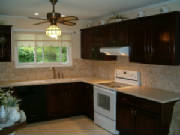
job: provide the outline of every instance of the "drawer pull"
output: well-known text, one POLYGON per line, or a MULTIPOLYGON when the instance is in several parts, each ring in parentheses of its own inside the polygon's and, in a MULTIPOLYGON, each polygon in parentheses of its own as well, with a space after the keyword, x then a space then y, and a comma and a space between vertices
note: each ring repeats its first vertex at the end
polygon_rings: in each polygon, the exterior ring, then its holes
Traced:
POLYGON ((127 98, 122 98, 122 101, 128 101, 127 98))

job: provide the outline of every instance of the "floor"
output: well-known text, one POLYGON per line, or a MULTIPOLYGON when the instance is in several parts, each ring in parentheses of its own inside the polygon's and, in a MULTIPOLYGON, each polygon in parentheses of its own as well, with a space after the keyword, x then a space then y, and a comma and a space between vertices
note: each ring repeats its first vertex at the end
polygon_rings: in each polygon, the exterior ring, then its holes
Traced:
POLYGON ((77 116, 79 117, 75 117, 63 119, 50 121, 31 124, 22 129, 18 130, 16 133, 16 135, 113 135, 108 132, 94 124, 91 120, 84 116, 77 116))

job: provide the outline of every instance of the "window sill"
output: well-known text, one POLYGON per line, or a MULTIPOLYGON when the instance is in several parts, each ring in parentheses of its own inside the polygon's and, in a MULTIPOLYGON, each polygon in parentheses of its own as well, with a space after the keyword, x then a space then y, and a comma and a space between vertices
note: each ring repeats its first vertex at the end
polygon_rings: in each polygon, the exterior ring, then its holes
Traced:
POLYGON ((17 64, 16 63, 15 68, 44 68, 57 67, 71 67, 72 65, 72 63, 64 64, 51 63, 45 64, 30 64, 26 63, 28 64, 17 64))

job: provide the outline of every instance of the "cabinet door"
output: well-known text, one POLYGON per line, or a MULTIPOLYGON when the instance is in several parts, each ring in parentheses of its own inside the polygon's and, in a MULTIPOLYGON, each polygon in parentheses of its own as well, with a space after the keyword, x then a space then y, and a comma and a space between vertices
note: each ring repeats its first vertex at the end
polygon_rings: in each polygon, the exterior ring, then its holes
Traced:
POLYGON ((128 21, 129 25, 128 32, 129 36, 130 52, 130 61, 133 62, 138 62, 148 64, 152 64, 173 65, 178 65, 180 61, 179 52, 179 22, 179 17, 180 13, 178 12, 171 12, 173 13, 162 14, 148 17, 140 18, 133 20, 128 21))
POLYGON ((45 95, 46 91, 44 86, 23 86, 21 87, 15 87, 15 90, 17 95, 22 101, 20 103, 20 109, 24 110, 25 113, 27 118, 27 122, 41 121, 46 119, 46 97, 45 95))
POLYGON ((68 86, 69 84, 68 89, 68 96, 67 94, 68 101, 67 101, 69 105, 67 106, 70 108, 68 113, 71 115, 82 115, 84 110, 84 108, 82 106, 82 102, 84 102, 83 93, 83 91, 80 87, 80 83, 69 83, 68 86))
POLYGON ((116 23, 115 26, 115 30, 114 34, 116 43, 115 42, 115 46, 122 46, 129 45, 128 42, 128 23, 126 22, 119 22, 121 23, 116 23))
POLYGON ((131 135, 135 134, 135 121, 134 110, 131 106, 125 105, 121 104, 123 105, 118 104, 117 108, 115 109, 117 109, 116 120, 116 129, 120 131, 120 134, 125 135, 131 135))
POLYGON ((11 26, 1 25, 0 26, 0 61, 3 62, 10 62, 11 60, 11 26))
POLYGON ((147 20, 143 19, 136 19, 138 20, 133 20, 129 22, 128 33, 129 37, 130 53, 130 60, 131 62, 135 62, 146 63, 148 55, 149 46, 148 45, 149 40, 147 38, 148 32, 147 30, 148 24, 144 22, 147 20))
POLYGON ((135 114, 136 116, 136 122, 135 126, 136 130, 136 135, 159 135, 160 125, 160 116, 156 114, 137 109, 135 114))
POLYGON ((84 99, 84 108, 85 112, 84 112, 89 118, 93 120, 94 118, 94 94, 93 85, 88 84, 84 83, 82 83, 81 88, 84 94, 83 93, 84 99))
POLYGON ((85 59, 91 59, 92 55, 91 57, 91 53, 92 49, 91 50, 92 46, 92 39, 93 41, 92 36, 93 38, 92 34, 92 30, 86 29, 88 30, 82 30, 81 33, 81 57, 85 59))
POLYGON ((48 118, 50 119, 57 118, 61 118, 69 116, 77 115, 82 114, 82 110, 81 106, 82 100, 81 101, 82 95, 82 93, 80 88, 79 87, 79 83, 63 83, 61 84, 56 84, 48 85, 47 94, 47 106, 48 118))
POLYGON ((177 58, 175 50, 180 50, 176 47, 180 45, 175 41, 180 39, 176 39, 176 35, 179 31, 177 28, 177 22, 179 25, 179 18, 177 19, 178 16, 175 14, 166 14, 164 15, 160 15, 153 17, 152 16, 151 22, 152 20, 151 33, 151 40, 150 44, 151 52, 151 59, 150 63, 155 64, 171 65, 175 65, 179 63, 179 60, 177 63, 177 58))
POLYGON ((100 60, 116 60, 116 56, 106 56, 105 54, 101 53, 100 52, 100 48, 107 45, 107 42, 109 46, 111 44, 109 43, 112 38, 112 32, 108 33, 106 27, 102 26, 97 26, 99 27, 95 27, 87 29, 81 30, 81 57, 85 59, 100 60), (111 36, 108 35, 110 34, 111 36))
POLYGON ((66 105, 65 99, 66 97, 65 98, 66 94, 66 90, 61 87, 57 84, 52 84, 54 85, 47 85, 47 113, 48 119, 54 118, 58 118, 60 114, 61 115, 62 115, 65 107, 66 105))

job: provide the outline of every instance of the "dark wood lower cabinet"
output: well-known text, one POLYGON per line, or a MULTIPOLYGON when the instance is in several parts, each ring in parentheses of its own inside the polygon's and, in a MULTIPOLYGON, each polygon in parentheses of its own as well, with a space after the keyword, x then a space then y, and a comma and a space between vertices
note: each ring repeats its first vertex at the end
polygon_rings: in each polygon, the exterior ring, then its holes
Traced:
POLYGON ((135 118, 132 114, 133 108, 129 107, 131 106, 123 105, 118 105, 117 112, 118 116, 117 114, 117 126, 116 128, 120 131, 120 135, 121 134, 133 135, 135 132, 135 118))
POLYGON ((138 110, 140 109, 134 111, 136 111, 135 114, 136 112, 135 117, 136 117, 135 126, 136 124, 135 130, 136 128, 135 133, 138 135, 159 135, 160 131, 160 124, 161 118, 160 120, 160 115, 151 113, 149 112, 143 111, 145 110, 138 110))
POLYGON ((21 100, 20 105, 20 109, 24 110, 25 113, 27 117, 27 122, 31 123, 32 122, 41 121, 46 119, 46 97, 45 92, 46 90, 46 86, 42 86, 38 85, 39 86, 28 86, 16 87, 14 88, 17 95, 21 100))
POLYGON ((121 135, 168 135, 170 122, 171 121, 173 108, 174 102, 163 104, 156 102, 147 100, 129 95, 120 93, 118 93, 117 96, 117 117, 116 126, 117 130, 119 130, 121 135))
POLYGON ((83 91, 79 88, 80 84, 78 83, 62 83, 60 84, 56 84, 48 85, 47 88, 47 113, 48 119, 59 118, 83 114, 83 110, 84 108, 82 104, 83 103, 82 101, 83 91))
POLYGON ((83 90, 82 94, 83 93, 82 99, 83 97, 83 101, 85 101, 83 104, 81 101, 81 105, 82 103, 84 107, 83 106, 84 110, 84 114, 91 119, 94 120, 94 96, 93 85, 85 83, 81 83, 81 90, 83 90))
POLYGON ((28 86, 16 87, 14 89, 17 96, 22 100, 20 106, 21 109, 24 110, 27 117, 27 121, 28 123, 46 120, 50 120, 54 119, 61 118, 69 117, 77 115, 85 115, 92 119, 94 118, 93 94, 93 86, 86 83, 77 82, 73 83, 64 83, 45 85, 28 86))

